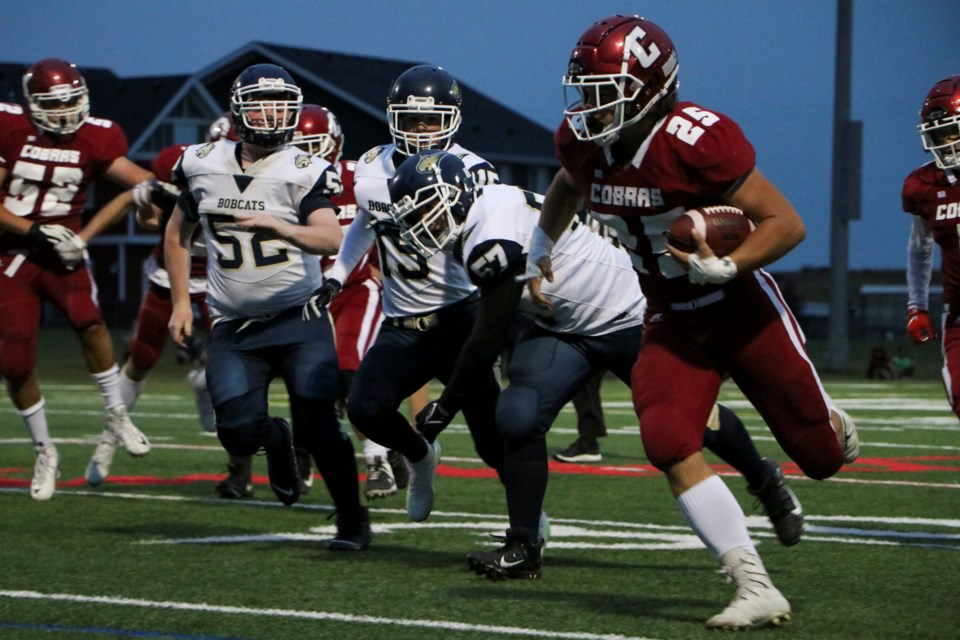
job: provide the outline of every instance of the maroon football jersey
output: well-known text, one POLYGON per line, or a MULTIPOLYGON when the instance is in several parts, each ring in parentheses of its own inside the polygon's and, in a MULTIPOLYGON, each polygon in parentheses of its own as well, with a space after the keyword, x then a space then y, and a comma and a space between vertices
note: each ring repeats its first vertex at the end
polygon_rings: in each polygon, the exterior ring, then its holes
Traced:
MULTIPOLYGON (((76 133, 59 141, 36 128, 22 106, 0 102, 0 165, 7 173, 1 188, 4 206, 15 214, 31 220, 60 224, 78 232, 82 227, 82 216, 89 186, 104 173, 115 159, 126 155, 128 147, 126 138, 119 126, 108 120, 89 117, 76 133)), ((29 241, 25 237, 12 234, 3 234, 0 238, 0 251, 29 247, 29 241)))
POLYGON ((173 169, 183 152, 189 145, 185 144, 174 144, 166 147, 159 152, 154 158, 151 164, 151 169, 157 179, 166 182, 173 182, 173 169))
MULTIPOLYGON (((174 144, 164 148, 155 156, 151 164, 151 169, 157 179, 167 182, 172 182, 173 176, 173 169, 181 157, 183 152, 189 145, 183 144, 174 144)), ((198 228, 195 237, 194 245, 197 251, 191 251, 191 278, 205 278, 207 260, 201 237, 202 231, 198 228)), ((152 252, 157 268, 165 270, 164 243, 163 237, 173 207, 163 210, 159 230, 160 239, 152 252)))
POLYGON ((720 287, 737 286, 736 281, 723 285, 702 285, 690 283, 682 266, 666 250, 666 232, 674 220, 686 210, 700 206, 720 203, 723 195, 755 167, 755 151, 737 124, 725 116, 689 102, 678 102, 670 113, 659 122, 631 162, 622 167, 613 163, 609 150, 590 142, 577 141, 565 121, 555 133, 557 155, 576 183, 592 216, 613 228, 630 253, 642 287, 652 306, 697 299, 720 287))
POLYGON ((943 299, 953 310, 960 309, 960 231, 960 183, 950 185, 945 172, 930 162, 911 172, 905 180, 902 191, 902 207, 905 212, 919 217, 925 220, 931 229, 934 241, 939 245, 941 254, 941 268, 943 279, 943 299))
MULTIPOLYGON (((339 222, 344 231, 353 221, 357 213, 357 206, 354 191, 354 174, 356 161, 348 160, 340 160, 339 164, 341 180, 343 184, 343 191, 338 195, 333 197, 332 201, 339 209, 339 222)), ((353 284, 372 277, 371 262, 376 263, 376 252, 372 249, 360 261, 349 275, 344 285, 353 284)), ((335 263, 336 255, 322 258, 321 266, 325 272, 335 263)))

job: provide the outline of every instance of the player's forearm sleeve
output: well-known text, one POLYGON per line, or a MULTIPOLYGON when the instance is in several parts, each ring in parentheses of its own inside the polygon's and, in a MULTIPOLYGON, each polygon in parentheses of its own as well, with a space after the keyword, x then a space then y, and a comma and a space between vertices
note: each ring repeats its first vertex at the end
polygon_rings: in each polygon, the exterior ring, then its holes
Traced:
POLYGON ((928 310, 929 288, 932 272, 934 245, 932 234, 926 221, 918 217, 914 217, 907 246, 908 259, 907 266, 908 306, 928 310))

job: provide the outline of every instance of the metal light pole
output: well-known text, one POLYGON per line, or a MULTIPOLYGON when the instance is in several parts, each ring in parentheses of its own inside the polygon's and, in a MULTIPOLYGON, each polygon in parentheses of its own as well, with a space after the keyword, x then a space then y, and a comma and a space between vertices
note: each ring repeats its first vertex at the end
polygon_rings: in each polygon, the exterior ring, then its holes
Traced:
POLYGON ((830 267, 830 308, 828 342, 825 357, 826 368, 832 370, 845 370, 849 360, 849 271, 848 267, 849 221, 860 218, 860 205, 862 122, 850 120, 852 48, 852 0, 838 0, 837 17, 832 169, 830 267))

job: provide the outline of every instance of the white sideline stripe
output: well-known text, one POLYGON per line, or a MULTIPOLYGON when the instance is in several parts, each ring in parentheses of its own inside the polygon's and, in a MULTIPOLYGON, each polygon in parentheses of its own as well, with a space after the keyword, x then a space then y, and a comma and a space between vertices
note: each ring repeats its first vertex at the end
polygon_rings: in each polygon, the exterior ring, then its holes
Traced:
POLYGON ((284 618, 293 618, 367 624, 473 632, 477 633, 577 640, 654 640, 647 637, 626 636, 618 634, 599 634, 583 632, 555 632, 538 629, 474 624, 437 620, 391 618, 330 612, 280 609, 272 608, 251 608, 182 602, 160 601, 102 596, 90 596, 71 594, 45 594, 34 591, 0 590, 0 597, 15 599, 28 599, 104 605, 111 605, 224 614, 234 614, 284 618))

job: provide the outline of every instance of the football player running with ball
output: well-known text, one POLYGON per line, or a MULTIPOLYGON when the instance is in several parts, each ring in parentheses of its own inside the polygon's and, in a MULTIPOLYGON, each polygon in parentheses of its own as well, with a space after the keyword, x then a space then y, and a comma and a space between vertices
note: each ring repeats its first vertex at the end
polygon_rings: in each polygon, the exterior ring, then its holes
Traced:
MULTIPOLYGON (((461 261, 482 294, 478 317, 442 396, 418 415, 417 427, 431 438, 444 428, 472 393, 476 380, 487 373, 508 341, 511 325, 520 312, 536 323, 524 329, 513 345, 508 368, 509 387, 500 394, 497 407, 497 425, 506 442, 504 481, 510 524, 503 547, 492 552, 469 553, 468 563, 478 573, 493 578, 539 578, 544 540, 538 532, 548 477, 546 434, 561 409, 596 372, 608 369, 628 385, 640 343, 645 302, 627 254, 576 220, 556 243, 555 281, 544 285, 543 292, 551 302, 550 309, 535 306, 516 277, 525 271, 525 248, 538 222, 542 196, 513 186, 497 185, 476 188, 459 157, 440 151, 425 151, 404 161, 388 184, 401 237, 426 258, 444 250, 461 261)), ((802 510, 776 464, 760 458, 740 420, 729 410, 720 406, 704 432, 706 446, 743 473, 764 503, 783 544, 798 543, 803 527, 802 510)))
POLYGON ((673 42, 661 28, 640 16, 615 16, 598 21, 581 36, 569 59, 563 86, 572 96, 554 140, 561 165, 547 192, 538 229, 531 240, 526 274, 532 295, 545 305, 540 279, 554 280, 550 254, 579 209, 585 205, 593 217, 614 228, 629 253, 648 303, 644 335, 632 378, 633 403, 642 427, 641 436, 647 458, 664 473, 686 521, 736 583, 737 594, 725 609, 705 622, 709 628, 739 629, 783 622, 791 616, 791 605, 772 583, 748 533, 742 509, 722 480, 712 472, 702 453, 703 431, 725 376, 729 375, 760 414, 787 455, 812 479, 825 479, 859 456, 859 440, 853 423, 827 395, 805 350, 802 332, 771 277, 761 269, 790 251, 805 235, 804 223, 792 205, 756 166, 754 149, 734 122, 722 114, 678 98, 678 58, 673 42), (696 253, 684 253, 667 246, 664 232, 684 210, 722 202, 739 208, 758 226, 731 255, 718 259, 699 237, 696 253))

